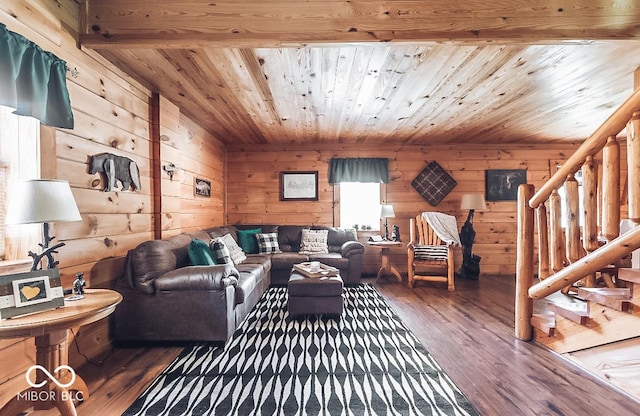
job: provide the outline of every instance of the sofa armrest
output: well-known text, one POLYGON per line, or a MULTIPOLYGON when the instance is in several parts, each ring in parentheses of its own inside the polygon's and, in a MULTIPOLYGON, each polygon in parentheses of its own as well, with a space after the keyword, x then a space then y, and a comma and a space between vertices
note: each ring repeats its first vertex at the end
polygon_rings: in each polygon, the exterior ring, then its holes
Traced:
POLYGON ((166 273, 155 279, 154 283, 157 290, 223 290, 228 286, 237 286, 238 271, 231 263, 224 265, 202 266, 189 266, 177 269, 166 273))
POLYGON ((362 254, 364 253, 365 249, 364 245, 357 241, 347 241, 341 245, 341 253, 342 257, 347 258, 353 255, 362 254))

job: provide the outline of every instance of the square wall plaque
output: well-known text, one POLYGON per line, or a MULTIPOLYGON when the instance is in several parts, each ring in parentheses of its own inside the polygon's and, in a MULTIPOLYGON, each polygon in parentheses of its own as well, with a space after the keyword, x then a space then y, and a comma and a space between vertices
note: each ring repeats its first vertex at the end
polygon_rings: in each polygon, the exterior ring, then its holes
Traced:
POLYGON ((447 172, 436 162, 432 161, 421 171, 411 183, 412 187, 432 206, 437 206, 450 192, 457 184, 451 175, 447 172))

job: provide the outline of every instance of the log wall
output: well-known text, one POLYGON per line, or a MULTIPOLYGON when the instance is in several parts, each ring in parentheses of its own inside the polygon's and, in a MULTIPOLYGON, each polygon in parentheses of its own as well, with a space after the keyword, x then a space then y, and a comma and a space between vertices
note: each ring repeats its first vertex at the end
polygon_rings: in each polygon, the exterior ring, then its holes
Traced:
MULTIPOLYGON (((313 224, 334 225, 333 206, 333 187, 328 182, 328 161, 333 157, 388 157, 390 161, 390 181, 383 196, 394 208, 397 217, 389 221, 389 225, 399 225, 403 240, 407 242, 409 218, 423 211, 440 211, 456 216, 460 229, 468 213, 460 211, 460 203, 463 193, 485 193, 485 169, 527 169, 527 180, 537 188, 549 178, 551 169, 572 154, 576 145, 548 145, 543 149, 533 146, 519 145, 505 146, 487 145, 467 146, 463 149, 457 146, 439 146, 427 147, 415 146, 360 148, 311 146, 307 148, 290 146, 279 148, 257 146, 229 148, 227 156, 227 172, 230 185, 227 194, 227 220, 228 224, 243 223, 313 224), (436 161, 455 178, 458 186, 436 207, 432 207, 412 188, 411 181, 432 160, 436 161), (279 202, 279 171, 317 170, 319 174, 319 198, 317 202, 279 202)), ((482 257, 481 270, 482 274, 511 275, 515 274, 516 248, 516 201, 511 201, 488 202, 488 210, 475 212, 474 227, 477 233, 473 251, 482 257)), ((400 271, 406 273, 406 249, 394 247, 391 261, 400 271)), ((456 264, 461 265, 461 250, 456 249, 456 264)))
MULTIPOLYGON (((42 128, 42 176, 69 180, 83 219, 79 222, 53 224, 51 234, 66 244, 56 257, 60 262, 63 286, 69 289, 76 273, 84 272, 90 287, 110 287, 123 272, 125 255, 129 249, 154 236, 149 111, 150 92, 92 51, 77 49, 72 32, 76 30, 77 4, 72 0, 59 0, 55 2, 30 0, 5 0, 0 5, 0 22, 66 61, 69 67, 78 69, 78 76, 74 78, 68 73, 67 80, 75 121, 74 130, 42 128), (137 163, 141 175, 142 189, 136 192, 116 190, 111 192, 102 192, 103 184, 99 176, 88 174, 88 156, 105 152, 129 157, 137 163)), ((187 230, 224 224, 224 146, 180 113, 179 109, 165 100, 161 100, 162 161, 172 161, 185 169, 181 181, 170 182, 167 175, 162 173, 160 188, 163 204, 163 237, 187 230), (211 198, 195 198, 192 181, 195 176, 210 180, 213 187, 211 198)), ((0 339, 0 406, 25 386, 24 373, 35 360, 34 339, 0 339)), ((104 355, 110 347, 108 320, 74 329, 81 352, 93 359, 104 355)), ((76 369, 87 362, 71 344, 70 365, 76 369)))

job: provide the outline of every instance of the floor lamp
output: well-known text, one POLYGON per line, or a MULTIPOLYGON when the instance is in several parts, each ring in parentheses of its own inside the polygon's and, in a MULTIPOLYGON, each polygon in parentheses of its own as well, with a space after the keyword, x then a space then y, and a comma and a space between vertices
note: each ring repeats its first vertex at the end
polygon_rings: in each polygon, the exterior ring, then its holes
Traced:
POLYGON ((39 244, 42 249, 40 254, 29 251, 29 256, 33 258, 32 271, 38 270, 42 259, 46 257, 48 261, 48 269, 57 268, 58 262, 53 257, 53 253, 57 253, 57 249, 65 245, 63 242, 50 246, 51 241, 56 237, 49 236, 49 222, 81 221, 82 219, 68 182, 63 180, 30 180, 20 184, 16 197, 11 201, 6 220, 6 224, 20 224, 39 223, 43 224, 43 242, 39 244))
POLYGON ((463 249, 463 263, 457 275, 459 277, 465 279, 478 279, 480 271, 479 265, 481 257, 477 255, 472 254, 472 248, 475 238, 476 233, 473 227, 474 210, 486 210, 486 204, 483 194, 464 194, 461 203, 461 210, 469 210, 468 216, 464 224, 460 233, 460 238, 463 249))

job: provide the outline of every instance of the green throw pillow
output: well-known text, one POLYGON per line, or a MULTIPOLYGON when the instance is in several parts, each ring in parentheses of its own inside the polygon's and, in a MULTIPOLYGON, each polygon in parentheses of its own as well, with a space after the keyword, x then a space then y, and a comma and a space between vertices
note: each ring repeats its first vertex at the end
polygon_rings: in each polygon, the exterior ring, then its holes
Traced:
POLYGON ((244 252, 248 254, 257 254, 259 250, 258 249, 258 244, 255 235, 263 232, 261 228, 256 228, 258 229, 238 230, 237 229, 238 243, 244 252))
POLYGON ((192 239, 188 249, 188 253, 190 260, 193 265, 216 265, 213 255, 209 246, 206 242, 198 239, 192 239))

